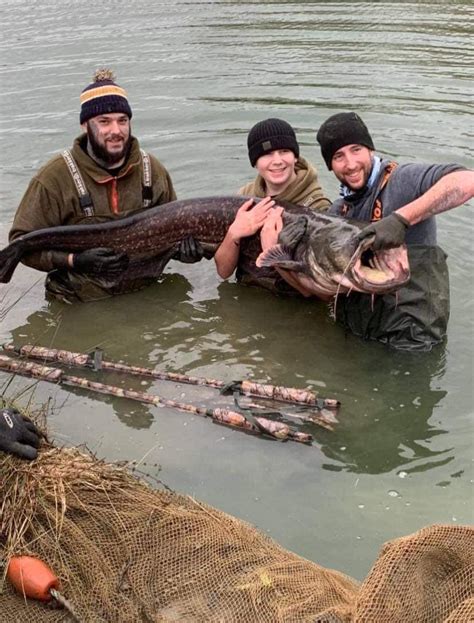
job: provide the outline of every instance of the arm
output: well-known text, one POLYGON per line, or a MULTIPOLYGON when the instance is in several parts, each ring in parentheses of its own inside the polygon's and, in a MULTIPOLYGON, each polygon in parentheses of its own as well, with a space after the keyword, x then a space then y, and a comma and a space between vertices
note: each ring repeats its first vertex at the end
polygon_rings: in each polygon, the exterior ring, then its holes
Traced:
POLYGON ((469 201, 474 195, 474 171, 470 171, 466 170, 453 172, 444 176, 426 192, 415 200, 395 211, 406 220, 410 226, 422 221, 429 217, 457 207, 469 201))
POLYGON ((418 198, 401 207, 388 216, 376 222, 369 225, 360 232, 359 239, 375 236, 372 246, 374 250, 398 246, 404 242, 407 228, 428 218, 459 206, 468 201, 474 196, 474 171, 455 171, 444 176, 430 188, 418 198))
MULTIPOLYGON (((31 181, 17 209, 9 236, 10 243, 22 235, 39 229, 53 227, 61 225, 61 209, 58 201, 35 176, 31 181)), ((22 263, 38 270, 48 272, 54 268, 67 268, 68 252, 60 251, 46 251, 31 253, 22 258, 22 263)))
MULTIPOLYGON (((80 253, 68 253, 67 251, 49 250, 27 254, 21 262, 37 270, 48 272, 54 269, 67 269, 98 276, 114 277, 121 273, 128 264, 128 259, 124 253, 117 253, 107 248, 87 249, 80 253)), ((60 202, 35 177, 31 182, 18 208, 9 237, 10 242, 24 234, 41 229, 55 227, 62 225, 61 210, 60 202)))
POLYGON ((267 197, 254 206, 254 199, 247 200, 239 209, 233 222, 230 226, 222 242, 216 252, 214 258, 219 276, 225 279, 231 276, 237 266, 240 248, 240 242, 242 238, 253 235, 262 227, 269 212, 275 203, 270 197, 267 197))

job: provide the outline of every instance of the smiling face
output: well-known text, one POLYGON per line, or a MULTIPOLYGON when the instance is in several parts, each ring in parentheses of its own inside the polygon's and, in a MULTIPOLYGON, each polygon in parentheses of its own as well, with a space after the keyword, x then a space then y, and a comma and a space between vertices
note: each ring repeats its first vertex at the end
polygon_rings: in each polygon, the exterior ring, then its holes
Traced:
POLYGON ((273 195, 281 194, 288 186, 296 177, 295 167, 297 158, 291 149, 280 149, 269 152, 258 158, 255 166, 258 172, 265 181, 268 194, 273 195))
POLYGON ((130 119, 125 113, 110 113, 91 118, 82 126, 87 133, 90 144, 95 155, 104 162, 112 166, 117 165, 125 158, 130 141, 130 119))
POLYGON ((341 183, 354 191, 362 189, 366 184, 371 172, 373 161, 373 151, 363 145, 357 144, 351 144, 338 149, 334 154, 331 161, 331 166, 334 173, 341 183))

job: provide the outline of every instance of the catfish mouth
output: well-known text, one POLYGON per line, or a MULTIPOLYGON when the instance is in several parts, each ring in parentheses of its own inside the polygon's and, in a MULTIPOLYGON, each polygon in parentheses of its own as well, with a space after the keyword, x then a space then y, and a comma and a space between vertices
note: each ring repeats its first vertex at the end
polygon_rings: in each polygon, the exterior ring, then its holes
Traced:
POLYGON ((373 250, 372 245, 375 237, 371 237, 361 241, 352 258, 349 267, 345 272, 346 278, 351 281, 355 290, 367 293, 386 293, 401 287, 409 281, 410 275, 407 252, 405 245, 388 249, 373 250))

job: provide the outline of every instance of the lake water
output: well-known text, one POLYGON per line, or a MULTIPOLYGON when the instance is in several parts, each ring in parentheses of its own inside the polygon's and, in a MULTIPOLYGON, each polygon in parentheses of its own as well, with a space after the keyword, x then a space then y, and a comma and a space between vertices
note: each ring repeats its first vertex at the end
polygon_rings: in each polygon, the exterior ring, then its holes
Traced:
MULTIPOLYGON (((170 262, 160 283, 144 291, 93 304, 70 306, 45 302, 41 274, 22 266, 0 291, 0 306, 12 308, 1 323, 0 340, 41 344, 85 352, 100 344, 109 359, 230 381, 245 378, 316 389, 343 402, 336 432, 313 428, 314 446, 269 441, 214 425, 208 420, 167 409, 37 383, 32 398, 34 406, 50 400, 49 427, 58 444, 85 444, 102 458, 140 461, 142 470, 171 486, 258 526, 287 548, 321 564, 363 579, 383 542, 436 522, 473 522, 473 236, 472 203, 438 217, 439 241, 449 255, 451 282, 451 316, 447 343, 428 354, 398 353, 346 334, 332 321, 324 305, 313 301, 287 300, 218 279, 212 261, 191 266, 170 262)), ((378 151, 400 161, 453 162, 473 166, 473 2, 421 2, 171 1, 91 2, 2 0, 0 87, 0 246, 4 246, 17 204, 34 172, 52 155, 69 146, 79 131, 79 95, 98 66, 113 66, 119 83, 127 88, 134 115, 133 130, 144 148, 158 156, 172 175, 179 198, 232 193, 254 175, 246 154, 246 133, 255 122, 270 116, 282 117, 295 126, 303 155, 315 163, 328 196, 337 198, 337 184, 322 162, 314 137, 319 124, 334 111, 355 110, 366 120, 378 151)), ((212 390, 109 376, 103 380, 199 404, 216 404, 212 390)), ((34 383, 17 377, 5 390, 6 374, 0 376, 3 391, 13 397, 34 383)))

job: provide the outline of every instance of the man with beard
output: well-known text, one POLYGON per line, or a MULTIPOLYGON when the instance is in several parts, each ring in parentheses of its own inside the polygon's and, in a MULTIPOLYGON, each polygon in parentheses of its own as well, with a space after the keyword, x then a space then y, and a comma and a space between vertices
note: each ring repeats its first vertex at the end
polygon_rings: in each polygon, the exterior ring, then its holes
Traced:
MULTIPOLYGON (((130 215, 136 211, 173 201, 176 197, 171 179, 166 169, 156 158, 140 149, 138 141, 131 133, 132 112, 125 90, 115 83, 111 70, 103 69, 96 72, 92 82, 81 93, 80 123, 84 133, 75 140, 71 150, 66 150, 49 161, 33 178, 17 210, 9 237, 11 241, 26 233, 40 229, 64 225, 92 224, 130 215)), ((89 301, 142 288, 154 281, 150 277, 118 282, 118 278, 128 266, 127 256, 104 246, 77 253, 49 250, 29 254, 24 260, 25 264, 48 273, 45 283, 47 294, 64 302, 89 301)), ((188 263, 200 260, 203 254, 199 244, 192 239, 185 239, 174 257, 188 263)))
MULTIPOLYGON (((333 203, 328 213, 371 223, 359 233, 360 240, 373 236, 372 250, 399 246, 406 241, 410 266, 411 277, 409 283, 398 292, 377 297, 355 292, 338 297, 335 307, 336 319, 351 332, 364 338, 378 340, 399 349, 414 350, 429 350, 442 341, 446 333, 449 314, 449 279, 445 253, 437 244, 435 215, 462 205, 474 196, 474 173, 456 164, 427 164, 417 163, 401 164, 376 156, 372 138, 362 119, 352 111, 331 115, 318 129, 317 138, 324 161, 340 182, 340 198, 333 203)), ((279 241, 287 246, 295 245, 303 233, 304 227, 281 233, 279 241)))

